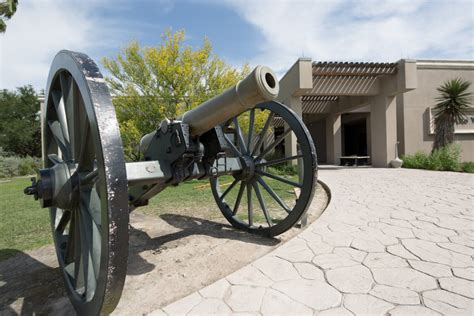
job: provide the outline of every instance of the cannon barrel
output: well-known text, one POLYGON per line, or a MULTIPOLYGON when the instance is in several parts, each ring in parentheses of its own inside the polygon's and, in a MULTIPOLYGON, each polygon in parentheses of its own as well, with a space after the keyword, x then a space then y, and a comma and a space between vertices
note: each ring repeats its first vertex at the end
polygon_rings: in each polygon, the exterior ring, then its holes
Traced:
POLYGON ((279 88, 279 84, 273 71, 269 68, 265 66, 257 66, 247 77, 240 81, 234 86, 228 89, 222 93, 201 104, 195 108, 185 113, 181 118, 182 121, 190 126, 190 131, 192 136, 198 136, 203 134, 219 124, 223 123, 232 118, 262 102, 274 100, 278 96, 279 88))
MULTIPOLYGON (((190 134, 193 136, 199 136, 219 125, 262 102, 274 100, 278 96, 279 88, 279 84, 274 73, 269 67, 263 66, 257 66, 248 76, 229 89, 201 104, 195 108, 183 114, 179 119, 190 126, 190 134)), ((140 144, 140 151, 144 153, 157 132, 155 131, 142 137, 140 144)), ((164 120, 161 124, 165 124, 169 120, 164 120)))

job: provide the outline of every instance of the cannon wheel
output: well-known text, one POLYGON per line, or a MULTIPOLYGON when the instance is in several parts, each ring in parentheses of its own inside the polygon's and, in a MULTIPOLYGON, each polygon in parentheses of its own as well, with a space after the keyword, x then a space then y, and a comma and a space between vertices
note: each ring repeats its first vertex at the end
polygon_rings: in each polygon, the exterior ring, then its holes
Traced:
MULTIPOLYGON (((292 110, 277 102, 266 102, 258 105, 254 108, 228 122, 224 128, 226 140, 235 156, 239 157, 243 168, 242 172, 223 182, 228 182, 221 185, 218 177, 211 178, 211 188, 217 204, 224 216, 234 227, 244 230, 269 236, 276 236, 286 231, 295 225, 303 216, 311 203, 317 181, 317 161, 315 148, 311 137, 303 122, 292 110), (298 151, 297 155, 289 157, 280 156, 275 158, 275 150, 291 132, 296 137, 298 151), (271 128, 277 120, 284 124, 279 124, 281 134, 273 136, 276 130, 271 128), (293 176, 287 176, 277 171, 290 167, 293 171, 293 176), (265 124, 260 124, 260 131, 257 131, 256 120, 264 114, 265 124), (241 126, 244 121, 249 125, 245 135, 241 126), (229 129, 234 135, 234 142, 229 136, 229 129)), ((223 160, 217 163, 225 163, 223 160)))
POLYGON ((62 209, 51 207, 50 212, 53 237, 60 268, 69 297, 78 314, 83 315, 107 314, 113 311, 119 301, 125 280, 128 254, 128 224, 129 218, 127 178, 122 143, 114 109, 109 91, 97 66, 87 55, 68 51, 61 51, 55 56, 49 73, 45 106, 43 118, 43 162, 45 168, 51 168, 58 164, 67 165, 66 182, 71 188, 70 207, 62 209))

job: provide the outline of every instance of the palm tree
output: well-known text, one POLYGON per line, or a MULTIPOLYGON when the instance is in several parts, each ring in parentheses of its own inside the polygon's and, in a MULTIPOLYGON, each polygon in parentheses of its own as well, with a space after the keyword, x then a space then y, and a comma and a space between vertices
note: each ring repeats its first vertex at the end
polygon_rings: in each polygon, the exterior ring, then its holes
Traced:
POLYGON ((433 146, 433 152, 452 143, 454 139, 454 125, 461 123, 467 119, 467 113, 470 107, 470 100, 472 93, 467 91, 471 84, 471 82, 459 78, 455 78, 447 81, 437 89, 440 94, 436 99, 438 102, 434 109, 435 138, 433 146))

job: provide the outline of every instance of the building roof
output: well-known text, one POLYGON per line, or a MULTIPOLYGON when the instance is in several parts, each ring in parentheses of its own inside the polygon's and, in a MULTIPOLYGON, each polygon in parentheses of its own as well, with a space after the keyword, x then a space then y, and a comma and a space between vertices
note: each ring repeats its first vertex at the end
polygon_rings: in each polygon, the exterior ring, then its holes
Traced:
POLYGON ((302 96, 302 109, 303 113, 319 113, 324 112, 327 107, 334 102, 335 102, 340 98, 337 96, 327 96, 309 95, 305 95, 307 96, 302 96))
POLYGON ((377 79, 382 76, 387 76, 396 75, 398 70, 398 63, 351 62, 343 62, 329 61, 323 62, 312 62, 312 72, 313 88, 305 93, 302 97, 302 101, 303 113, 323 113, 327 107, 337 102, 340 96, 366 96, 375 95, 378 91, 378 84, 377 79))
POLYGON ((312 67, 313 74, 313 78, 316 76, 370 76, 389 75, 397 73, 397 63, 384 63, 362 62, 313 62, 312 67))

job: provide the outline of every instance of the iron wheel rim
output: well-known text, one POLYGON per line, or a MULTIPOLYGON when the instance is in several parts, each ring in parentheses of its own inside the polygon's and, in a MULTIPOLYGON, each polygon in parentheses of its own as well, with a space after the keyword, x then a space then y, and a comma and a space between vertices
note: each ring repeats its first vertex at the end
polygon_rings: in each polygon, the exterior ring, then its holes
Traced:
MULTIPOLYGON (((271 226, 272 220, 267 219, 272 216, 269 211, 264 215, 269 227, 252 225, 248 219, 250 216, 250 211, 246 221, 241 219, 236 216, 238 211, 243 193, 254 192, 255 197, 250 199, 253 207, 253 203, 259 203, 262 213, 265 207, 262 203, 263 196, 262 192, 267 190, 262 184, 260 180, 267 176, 261 173, 254 179, 247 181, 240 180, 235 177, 230 187, 223 192, 220 189, 218 176, 210 179, 213 195, 219 208, 227 220, 235 227, 249 232, 256 233, 268 236, 275 236, 283 233, 294 226, 303 216, 306 213, 314 194, 317 181, 317 160, 315 147, 309 132, 299 116, 290 109, 280 103, 272 101, 259 104, 253 109, 249 111, 249 131, 250 137, 247 137, 247 141, 241 137, 242 133, 237 130, 237 146, 231 146, 234 154, 237 154, 236 149, 242 155, 242 147, 250 147, 245 149, 252 154, 251 157, 255 158, 254 152, 258 144, 258 140, 250 151, 253 142, 249 142, 248 139, 252 139, 252 132, 250 127, 254 120, 255 112, 252 116, 252 112, 257 109, 268 110, 275 116, 281 117, 289 128, 284 130, 283 134, 293 132, 296 137, 300 147, 301 155, 303 162, 303 178, 300 183, 300 194, 294 205, 283 220, 271 226), (234 205, 230 205, 224 199, 226 194, 238 186, 240 181, 240 188, 234 205), (237 204, 237 211, 235 208, 237 204)), ((247 204, 247 211, 251 207, 247 204)), ((237 124, 234 117, 234 126, 237 124)), ((226 142, 230 143, 229 138, 226 142)))
POLYGON ((58 260, 68 295, 78 314, 96 314, 112 312, 119 300, 125 279, 128 250, 128 190, 122 144, 114 109, 108 89, 98 67, 87 55, 68 51, 61 51, 55 56, 49 73, 43 124, 43 163, 46 168, 64 160, 70 168, 70 180, 75 189, 75 201, 69 210, 61 210, 54 207, 50 208, 52 231, 58 260), (71 251, 74 252, 73 267, 75 276, 71 276, 71 251), (82 285, 79 274, 82 269, 82 285), (61 220, 57 219, 60 210, 61 220), (84 284, 84 292, 80 289, 84 284))

